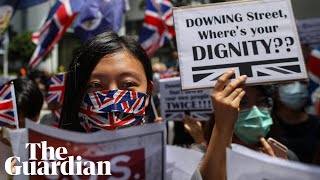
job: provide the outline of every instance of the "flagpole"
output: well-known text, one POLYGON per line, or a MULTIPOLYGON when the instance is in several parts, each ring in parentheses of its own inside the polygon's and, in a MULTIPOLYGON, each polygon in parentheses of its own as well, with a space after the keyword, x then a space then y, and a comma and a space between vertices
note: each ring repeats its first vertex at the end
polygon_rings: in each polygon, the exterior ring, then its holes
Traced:
POLYGON ((152 96, 151 97, 151 104, 155 117, 158 118, 159 116, 157 112, 155 104, 152 96))
POLYGON ((14 85, 13 81, 12 80, 10 86, 11 90, 13 103, 13 108, 15 123, 18 130, 19 128, 19 122, 17 110, 17 107, 15 94, 14 85))

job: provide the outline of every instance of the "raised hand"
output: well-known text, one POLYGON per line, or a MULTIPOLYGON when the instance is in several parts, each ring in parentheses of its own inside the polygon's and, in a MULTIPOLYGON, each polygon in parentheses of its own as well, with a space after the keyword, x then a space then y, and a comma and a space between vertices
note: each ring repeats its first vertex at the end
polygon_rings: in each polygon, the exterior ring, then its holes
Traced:
POLYGON ((245 91, 239 86, 246 81, 247 77, 246 75, 241 76, 226 85, 230 77, 234 74, 234 70, 229 70, 219 78, 210 96, 213 104, 215 117, 215 127, 225 133, 228 133, 228 135, 232 135, 235 123, 236 122, 239 110, 240 102, 244 95, 245 95, 245 91))
POLYGON ((234 73, 234 70, 229 70, 220 77, 217 82, 211 94, 211 99, 214 107, 215 123, 214 129, 209 143, 208 148, 202 163, 199 169, 202 177, 205 180, 209 180, 213 179, 218 180, 226 180, 226 148, 230 146, 232 138, 234 126, 237 119, 241 99, 242 99, 245 94, 244 90, 239 86, 246 81, 247 77, 244 75, 237 78, 233 81, 229 83, 228 82, 230 78, 234 73))

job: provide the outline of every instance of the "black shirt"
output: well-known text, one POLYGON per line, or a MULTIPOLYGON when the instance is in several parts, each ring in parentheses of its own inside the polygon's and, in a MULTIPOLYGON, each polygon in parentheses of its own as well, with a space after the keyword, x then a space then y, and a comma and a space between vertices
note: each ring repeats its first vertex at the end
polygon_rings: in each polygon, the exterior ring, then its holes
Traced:
POLYGON ((310 163, 312 163, 313 160, 317 150, 317 145, 320 141, 320 118, 316 116, 311 115, 307 115, 309 116, 307 120, 308 121, 302 122, 303 123, 293 125, 284 123, 280 118, 278 122, 279 124, 279 132, 280 138, 279 136, 279 141, 285 145, 295 153, 298 157, 301 162, 310 163))

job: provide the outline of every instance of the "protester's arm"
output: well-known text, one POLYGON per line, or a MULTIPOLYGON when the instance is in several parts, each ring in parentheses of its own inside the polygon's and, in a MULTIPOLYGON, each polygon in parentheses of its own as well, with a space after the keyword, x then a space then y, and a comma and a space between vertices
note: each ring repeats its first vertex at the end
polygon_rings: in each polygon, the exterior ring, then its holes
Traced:
POLYGON ((226 148, 230 146, 232 138, 234 126, 238 115, 240 102, 245 94, 244 90, 239 86, 244 83, 247 78, 246 76, 241 76, 227 85, 225 86, 229 79, 234 73, 233 69, 227 72, 219 78, 211 94, 211 99, 213 104, 215 115, 215 124, 211 138, 209 143, 208 148, 201 165, 199 170, 204 180, 226 180, 226 148))

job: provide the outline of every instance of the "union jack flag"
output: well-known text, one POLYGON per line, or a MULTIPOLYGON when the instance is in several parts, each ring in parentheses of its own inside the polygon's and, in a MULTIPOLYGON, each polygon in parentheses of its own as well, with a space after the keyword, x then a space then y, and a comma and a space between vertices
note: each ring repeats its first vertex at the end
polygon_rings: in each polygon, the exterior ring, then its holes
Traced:
POLYGON ((50 86, 48 92, 47 100, 48 104, 53 103, 61 103, 62 105, 63 97, 64 97, 65 85, 66 74, 64 73, 60 73, 62 74, 54 75, 51 77, 50 86))
POLYGON ((13 84, 7 85, 7 84, 0 87, 0 126, 16 125, 17 128, 19 128, 18 125, 18 119, 16 103, 15 95, 14 86, 13 84))
POLYGON ((309 90, 311 97, 312 107, 313 105, 317 114, 320 114, 320 49, 313 49, 311 53, 307 66, 308 70, 309 82, 309 90))
POLYGON ((80 108, 79 117, 81 123, 84 128, 89 132, 93 132, 104 129, 105 130, 113 130, 134 125, 139 125, 143 122, 145 111, 144 107, 146 98, 146 94, 138 92, 122 90, 106 90, 102 91, 98 91, 89 93, 85 96, 80 108))
POLYGON ((163 46, 164 42, 173 38, 175 34, 173 23, 173 17, 172 10, 173 6, 170 0, 147 0, 147 4, 144 21, 143 28, 141 32, 139 37, 139 41, 144 49, 145 49, 149 57, 151 57, 155 51, 159 48, 163 46))
POLYGON ((38 32, 33 33, 32 38, 33 42, 38 45, 37 46, 31 58, 29 63, 29 67, 32 68, 36 67, 47 54, 51 51, 53 47, 61 38, 76 16, 79 11, 83 1, 81 0, 58 0, 54 6, 52 7, 46 20, 44 24, 38 32))

